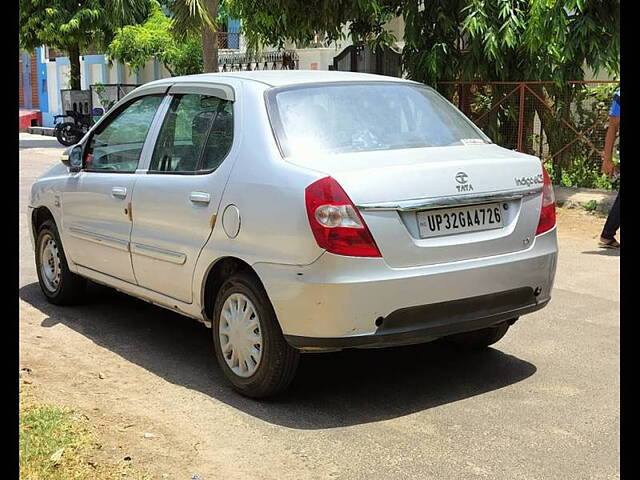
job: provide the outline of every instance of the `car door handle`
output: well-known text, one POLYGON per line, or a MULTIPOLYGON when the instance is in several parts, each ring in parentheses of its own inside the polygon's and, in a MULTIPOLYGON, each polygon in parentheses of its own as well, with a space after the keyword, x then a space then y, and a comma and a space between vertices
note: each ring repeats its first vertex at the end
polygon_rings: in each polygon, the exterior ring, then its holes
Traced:
POLYGON ((126 187, 113 187, 111 191, 112 196, 118 198, 124 199, 127 195, 127 191, 126 187))
POLYGON ((210 194, 203 192, 191 192, 189 196, 189 200, 194 203, 207 204, 209 204, 210 200, 210 194))

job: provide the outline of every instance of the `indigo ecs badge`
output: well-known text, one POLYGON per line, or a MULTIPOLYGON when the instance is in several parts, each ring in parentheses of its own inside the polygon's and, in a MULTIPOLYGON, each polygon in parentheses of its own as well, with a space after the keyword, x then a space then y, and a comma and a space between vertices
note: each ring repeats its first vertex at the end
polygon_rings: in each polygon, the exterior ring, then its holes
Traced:
POLYGON ((516 178, 514 179, 517 186, 525 186, 529 187, 534 184, 542 184, 544 183, 544 179, 543 174, 539 174, 535 176, 525 177, 516 178))

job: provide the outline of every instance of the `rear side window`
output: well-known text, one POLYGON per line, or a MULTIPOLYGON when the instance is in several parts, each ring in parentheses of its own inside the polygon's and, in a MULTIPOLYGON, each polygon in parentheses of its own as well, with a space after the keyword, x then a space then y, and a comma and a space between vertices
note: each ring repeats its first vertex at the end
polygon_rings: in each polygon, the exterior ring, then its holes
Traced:
POLYGON ((231 102, 210 96, 195 94, 183 94, 174 96, 160 131, 149 168, 149 173, 179 173, 183 174, 208 173, 216 169, 224 159, 230 149, 233 138, 233 112, 231 102))
POLYGON ((160 94, 138 98, 129 104, 92 135, 85 152, 84 167, 85 171, 104 172, 119 172, 126 173, 134 172, 137 168, 143 146, 148 132, 157 110, 163 98, 160 94))

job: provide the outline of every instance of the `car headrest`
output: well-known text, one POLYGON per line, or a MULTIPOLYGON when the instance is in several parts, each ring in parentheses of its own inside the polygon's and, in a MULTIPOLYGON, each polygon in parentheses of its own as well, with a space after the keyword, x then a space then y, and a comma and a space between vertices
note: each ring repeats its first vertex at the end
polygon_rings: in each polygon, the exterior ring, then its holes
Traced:
POLYGON ((200 145, 204 141, 204 137, 206 134, 215 116, 215 111, 203 111, 195 116, 192 122, 192 141, 193 145, 200 145))

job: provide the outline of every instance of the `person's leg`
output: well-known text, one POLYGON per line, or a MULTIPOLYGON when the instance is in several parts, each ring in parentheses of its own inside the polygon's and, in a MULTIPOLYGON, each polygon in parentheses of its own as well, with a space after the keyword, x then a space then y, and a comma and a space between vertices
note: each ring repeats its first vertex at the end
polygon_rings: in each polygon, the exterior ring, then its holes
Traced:
POLYGON ((620 215, 619 192, 610 211, 601 234, 601 241, 608 241, 613 240, 617 232, 620 227, 620 215))

